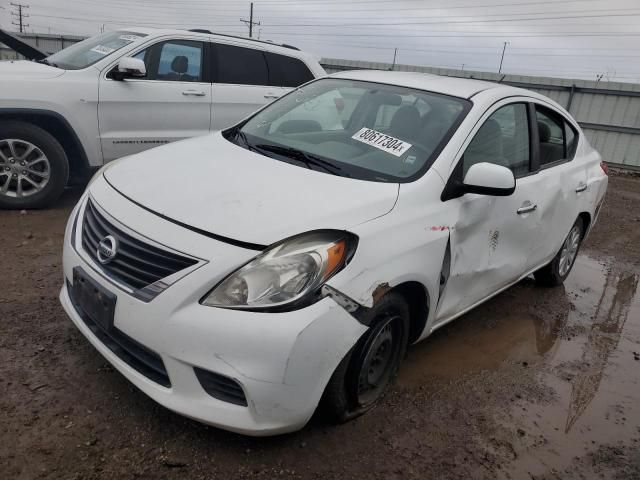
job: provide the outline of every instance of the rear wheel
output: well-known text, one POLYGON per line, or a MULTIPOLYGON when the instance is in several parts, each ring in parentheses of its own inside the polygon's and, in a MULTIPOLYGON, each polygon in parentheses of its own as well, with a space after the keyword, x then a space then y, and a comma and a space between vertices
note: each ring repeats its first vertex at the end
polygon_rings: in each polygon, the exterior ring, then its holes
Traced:
POLYGON ((365 320, 370 323, 370 329, 358 342, 338 366, 325 390, 322 402, 323 409, 334 422, 345 422, 362 414, 373 407, 382 397, 389 386, 394 380, 407 349, 409 326, 409 309, 403 297, 396 293, 390 293, 381 299, 376 306, 372 308, 365 320))
POLYGON ((557 286, 562 284, 569 274, 575 262, 581 243, 584 233, 584 221, 580 216, 573 225, 560 250, 551 262, 534 273, 534 276, 537 283, 544 286, 557 286))
POLYGON ((37 126, 21 122, 1 122, 0 127, 0 208, 16 209, 41 208, 50 204, 60 196, 67 182, 69 171, 68 160, 62 147, 52 135, 37 126))

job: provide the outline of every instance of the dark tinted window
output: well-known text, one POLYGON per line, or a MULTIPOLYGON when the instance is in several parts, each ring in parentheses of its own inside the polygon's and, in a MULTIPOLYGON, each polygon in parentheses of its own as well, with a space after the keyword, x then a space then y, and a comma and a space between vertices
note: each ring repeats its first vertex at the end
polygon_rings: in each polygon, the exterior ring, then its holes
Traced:
POLYGON ((215 44, 216 61, 217 83, 253 85, 268 85, 268 71, 263 52, 258 50, 221 44, 215 44))
POLYGON ((463 176, 473 164, 484 162, 491 163, 510 168, 516 177, 529 173, 529 160, 530 154, 527 106, 523 103, 504 105, 490 116, 480 128, 466 150, 463 159, 463 176))
POLYGON ((305 83, 313 79, 314 77, 308 68, 301 60, 287 56, 266 52, 265 54, 269 71, 269 85, 273 86, 290 87, 296 87, 305 83))
POLYGON ((565 121, 561 115, 554 111, 538 105, 536 105, 536 117, 538 128, 540 147, 540 165, 542 166, 562 160, 567 159, 571 159, 575 153, 575 149, 577 145, 577 137, 576 133, 570 125, 565 121))
POLYGON ((198 42, 183 40, 173 40, 156 44, 136 54, 134 58, 142 59, 145 63, 147 71, 146 80, 152 80, 194 82, 198 82, 202 81, 202 68, 203 46, 202 42, 198 42))

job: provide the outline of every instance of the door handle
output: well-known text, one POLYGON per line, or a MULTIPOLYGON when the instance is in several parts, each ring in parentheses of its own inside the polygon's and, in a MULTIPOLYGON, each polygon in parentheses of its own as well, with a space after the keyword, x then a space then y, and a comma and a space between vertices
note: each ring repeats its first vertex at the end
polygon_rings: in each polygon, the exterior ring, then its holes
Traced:
POLYGON ((186 90, 182 92, 182 95, 187 96, 204 96, 207 94, 203 91, 190 90, 186 90))
POLYGON ((575 190, 576 193, 579 193, 585 191, 587 188, 587 184, 581 183, 575 190))
POLYGON ((265 94, 264 97, 266 99, 275 99, 279 98, 279 95, 271 94, 265 94))
POLYGON ((519 215, 535 211, 537 209, 537 205, 535 204, 529 204, 524 206, 523 206, 518 209, 517 212, 519 215))

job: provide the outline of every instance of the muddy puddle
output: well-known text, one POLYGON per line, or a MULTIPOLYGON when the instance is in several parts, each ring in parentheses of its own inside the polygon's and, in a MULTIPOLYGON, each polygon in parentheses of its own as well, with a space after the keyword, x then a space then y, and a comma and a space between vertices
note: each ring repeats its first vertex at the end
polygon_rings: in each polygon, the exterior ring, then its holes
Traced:
POLYGON ((629 265, 617 263, 613 258, 596 260, 581 254, 564 286, 556 289, 539 288, 527 280, 438 331, 428 340, 412 348, 399 376, 398 383, 402 388, 413 389, 474 375, 487 370, 497 370, 518 363, 536 372, 533 378, 553 394, 544 402, 518 398, 509 411, 496 413, 496 421, 511 429, 517 425, 518 438, 513 442, 515 460, 502 472, 506 478, 529 478, 561 470, 574 459, 593 453, 597 445, 637 442, 640 435, 640 404, 637 399, 640 388, 640 307, 639 272, 629 265))

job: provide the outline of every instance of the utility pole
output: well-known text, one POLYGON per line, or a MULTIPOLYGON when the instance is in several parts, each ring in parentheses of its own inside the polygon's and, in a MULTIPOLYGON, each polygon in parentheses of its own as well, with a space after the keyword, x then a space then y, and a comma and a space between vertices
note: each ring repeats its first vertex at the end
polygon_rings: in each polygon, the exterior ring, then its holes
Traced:
POLYGON ((393 63, 392 64, 391 70, 392 72, 395 68, 396 62, 397 50, 399 49, 395 48, 394 51, 393 63))
POLYGON ((500 64, 499 71, 498 73, 500 74, 502 69, 503 63, 506 47, 509 42, 507 42, 505 41, 503 45, 503 49, 500 64))
POLYGON ((253 2, 251 2, 250 7, 250 16, 249 20, 241 19, 239 20, 242 22, 248 25, 249 27, 249 35, 250 39, 252 37, 253 29, 253 25, 258 25, 258 26, 262 23, 258 22, 254 22, 253 19, 253 2))
POLYGON ((12 24, 19 27, 19 32, 22 33, 26 30, 24 29, 30 25, 24 24, 23 19, 24 19, 30 16, 27 14, 23 13, 23 9, 29 8, 29 6, 24 4, 15 3, 11 2, 10 5, 16 8, 18 12, 11 12, 12 16, 16 17, 18 20, 18 22, 12 21, 12 24))

